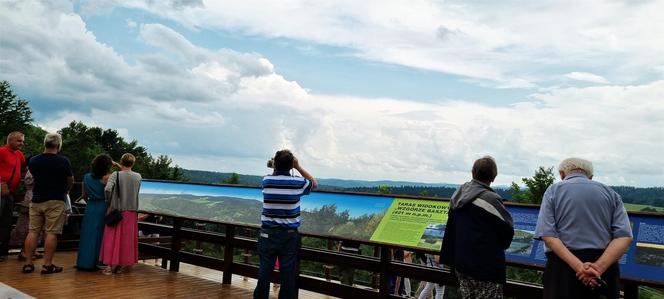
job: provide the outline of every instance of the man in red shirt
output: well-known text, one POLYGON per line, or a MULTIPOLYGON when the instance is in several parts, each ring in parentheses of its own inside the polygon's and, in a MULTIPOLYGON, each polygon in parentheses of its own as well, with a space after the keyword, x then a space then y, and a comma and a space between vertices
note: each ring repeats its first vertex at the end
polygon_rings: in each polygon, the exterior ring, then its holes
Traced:
POLYGON ((20 150, 24 143, 24 134, 16 131, 9 134, 7 138, 7 144, 0 148, 0 178, 3 188, 9 187, 9 196, 2 196, 0 200, 0 261, 4 261, 8 253, 11 228, 13 221, 12 215, 14 206, 14 200, 13 195, 19 185, 21 178, 21 169, 25 167, 26 162, 23 154, 20 150))

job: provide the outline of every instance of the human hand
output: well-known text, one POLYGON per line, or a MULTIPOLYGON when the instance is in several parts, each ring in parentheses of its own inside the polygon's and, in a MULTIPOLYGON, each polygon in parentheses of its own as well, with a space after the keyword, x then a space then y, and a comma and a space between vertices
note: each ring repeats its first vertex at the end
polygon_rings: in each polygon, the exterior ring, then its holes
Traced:
POLYGON ((599 284, 598 280, 601 276, 601 272, 597 268, 597 266, 590 262, 586 262, 577 267, 576 272, 577 279, 578 279, 585 285, 593 289, 600 285, 599 284))
POLYGON ((293 157, 293 168, 298 169, 300 168, 299 161, 296 157, 293 157))

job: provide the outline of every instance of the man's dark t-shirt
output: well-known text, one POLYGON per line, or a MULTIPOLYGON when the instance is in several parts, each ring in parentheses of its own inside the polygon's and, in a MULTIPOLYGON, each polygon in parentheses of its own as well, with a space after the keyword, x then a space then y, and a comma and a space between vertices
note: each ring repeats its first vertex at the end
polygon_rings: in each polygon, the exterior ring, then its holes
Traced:
POLYGON ((65 200, 65 196, 67 192, 67 178, 74 175, 69 160, 65 157, 54 154, 45 153, 32 157, 29 163, 28 168, 34 179, 33 196, 32 203, 40 203, 52 200, 65 200))

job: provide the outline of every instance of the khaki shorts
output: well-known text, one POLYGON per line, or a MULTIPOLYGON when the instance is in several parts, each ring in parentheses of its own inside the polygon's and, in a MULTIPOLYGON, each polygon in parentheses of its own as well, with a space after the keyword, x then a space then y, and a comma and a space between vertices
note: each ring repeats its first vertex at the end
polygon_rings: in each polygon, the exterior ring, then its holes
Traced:
POLYGON ((31 203, 29 210, 29 231, 34 232, 39 232, 44 229, 46 233, 55 234, 61 234, 66 218, 64 201, 60 200, 51 200, 41 203, 31 203))

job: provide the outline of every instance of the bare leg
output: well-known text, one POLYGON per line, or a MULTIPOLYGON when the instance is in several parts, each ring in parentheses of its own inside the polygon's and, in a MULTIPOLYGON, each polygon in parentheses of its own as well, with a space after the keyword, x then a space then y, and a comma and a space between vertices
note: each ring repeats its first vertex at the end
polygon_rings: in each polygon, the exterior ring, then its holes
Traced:
POLYGON ((34 252, 37 246, 37 243, 38 233, 31 231, 29 231, 25 241, 24 254, 26 258, 26 264, 32 264, 33 260, 34 252))
MULTIPOLYGON (((56 249, 57 247, 57 235, 55 234, 50 233, 46 233, 44 248, 45 252, 44 257, 44 265, 48 266, 52 264, 52 260, 56 249)), ((32 251, 29 253, 32 254, 32 251)), ((32 234, 32 232, 29 233, 32 234)), ((36 241, 36 236, 35 239, 36 241)))

